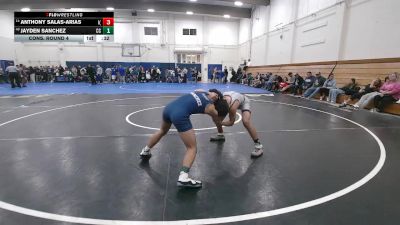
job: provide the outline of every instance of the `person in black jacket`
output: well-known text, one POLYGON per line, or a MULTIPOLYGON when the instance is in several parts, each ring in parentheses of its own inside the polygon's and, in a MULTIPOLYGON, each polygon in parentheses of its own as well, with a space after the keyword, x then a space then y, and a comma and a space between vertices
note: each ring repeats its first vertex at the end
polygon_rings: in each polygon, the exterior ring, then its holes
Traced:
POLYGON ((293 95, 297 95, 299 92, 299 90, 301 95, 303 90, 304 89, 302 89, 304 81, 304 80, 297 72, 295 75, 295 79, 292 87, 291 88, 291 92, 293 95))
POLYGON ((89 64, 87 68, 87 72, 90 78, 92 85, 96 85, 95 74, 94 68, 89 64))
POLYGON ((228 70, 226 66, 224 68, 224 72, 223 83, 226 84, 227 83, 228 75, 228 70))

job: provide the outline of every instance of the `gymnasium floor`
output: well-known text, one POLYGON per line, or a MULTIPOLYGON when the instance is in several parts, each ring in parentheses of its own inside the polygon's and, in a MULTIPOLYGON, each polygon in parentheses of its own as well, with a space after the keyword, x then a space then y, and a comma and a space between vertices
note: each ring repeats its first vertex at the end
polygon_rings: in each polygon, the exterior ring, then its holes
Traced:
POLYGON ((245 224, 298 225, 398 225, 400 220, 400 201, 398 172, 400 168, 400 117, 376 114, 365 111, 342 110, 321 102, 304 100, 282 95, 268 96, 266 91, 238 85, 159 85, 102 85, 91 87, 86 84, 38 84, 24 89, 11 90, 7 85, 0 86, 0 211, 0 225, 45 225, 100 224, 115 225, 138 224, 208 224, 216 223, 245 224), (250 159, 253 144, 237 116, 238 125, 226 129, 226 142, 222 144, 210 143, 208 138, 215 133, 211 119, 203 115, 192 116, 193 125, 197 129, 198 154, 191 172, 192 176, 203 181, 203 188, 199 190, 185 190, 176 187, 176 181, 185 149, 176 132, 170 132, 157 146, 149 163, 142 163, 138 156, 148 137, 160 126, 162 107, 181 93, 185 93, 197 88, 207 89, 212 87, 234 90, 254 94, 249 96, 252 100, 253 122, 264 145, 264 155, 257 159, 250 159))

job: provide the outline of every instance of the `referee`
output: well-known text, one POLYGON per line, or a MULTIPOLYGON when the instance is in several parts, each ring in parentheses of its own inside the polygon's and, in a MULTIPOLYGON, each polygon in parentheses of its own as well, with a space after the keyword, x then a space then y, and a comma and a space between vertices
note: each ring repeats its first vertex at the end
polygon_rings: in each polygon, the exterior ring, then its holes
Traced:
POLYGON ((12 89, 13 88, 15 88, 17 83, 17 85, 20 89, 21 87, 20 80, 18 74, 18 70, 16 66, 12 65, 11 65, 6 68, 6 73, 8 74, 10 81, 12 89))

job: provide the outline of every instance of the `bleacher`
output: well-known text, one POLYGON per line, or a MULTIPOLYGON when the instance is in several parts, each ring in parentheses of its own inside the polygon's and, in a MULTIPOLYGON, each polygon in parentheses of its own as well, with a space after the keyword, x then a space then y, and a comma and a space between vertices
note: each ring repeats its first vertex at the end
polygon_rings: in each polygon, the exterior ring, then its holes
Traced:
MULTIPOLYGON (((265 74, 269 72, 275 74, 282 76, 286 76, 290 72, 299 74, 304 77, 308 71, 312 72, 313 74, 320 72, 325 77, 327 77, 329 73, 333 72, 335 74, 335 78, 337 82, 337 87, 339 88, 349 83, 351 78, 355 78, 357 83, 361 86, 364 86, 370 83, 374 78, 380 78, 383 82, 385 77, 394 72, 400 72, 400 58, 386 58, 384 59, 351 60, 343 61, 332 61, 308 63, 286 64, 277 65, 257 66, 249 67, 248 72, 254 75, 258 73, 265 74)), ((385 109, 385 113, 400 115, 400 104, 395 103, 385 109)), ((350 97, 342 95, 337 98, 337 103, 341 103, 346 99, 350 97)))

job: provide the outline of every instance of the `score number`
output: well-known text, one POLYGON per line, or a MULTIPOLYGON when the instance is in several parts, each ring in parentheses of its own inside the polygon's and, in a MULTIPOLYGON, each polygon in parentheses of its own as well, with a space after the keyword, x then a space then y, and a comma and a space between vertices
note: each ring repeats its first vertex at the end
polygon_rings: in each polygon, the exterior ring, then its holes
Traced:
POLYGON ((113 35, 114 33, 114 18, 103 18, 103 22, 102 26, 103 24, 102 34, 107 35, 113 35))

